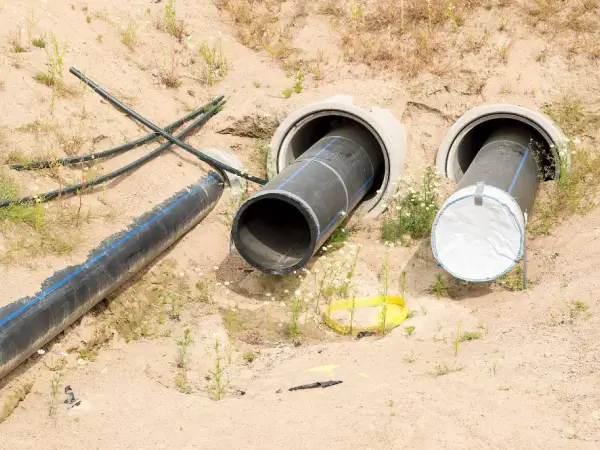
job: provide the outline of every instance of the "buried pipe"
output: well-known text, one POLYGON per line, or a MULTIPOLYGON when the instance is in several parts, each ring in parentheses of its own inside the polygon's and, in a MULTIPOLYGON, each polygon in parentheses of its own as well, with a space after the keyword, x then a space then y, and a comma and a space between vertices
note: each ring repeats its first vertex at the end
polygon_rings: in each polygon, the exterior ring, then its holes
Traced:
POLYGON ((376 217, 382 209, 380 204, 393 193, 394 180, 399 178, 406 149, 406 137, 403 126, 388 111, 375 108, 370 112, 354 106, 350 97, 340 96, 311 104, 291 114, 277 129, 270 144, 268 168, 272 176, 269 182, 243 204, 234 217, 232 228, 232 240, 241 256, 254 267, 266 273, 282 275, 303 267, 342 222, 345 216, 358 209, 366 216, 376 217))
POLYGON ((509 271, 525 254, 525 228, 534 203, 539 182, 558 178, 565 167, 557 151, 564 146, 566 141, 562 133, 550 119, 544 115, 519 106, 498 104, 479 107, 465 113, 451 128, 444 139, 437 155, 438 170, 444 175, 458 182, 457 189, 444 203, 437 214, 432 227, 431 245, 434 255, 441 267, 455 277, 466 281, 479 282, 494 280, 509 271))
POLYGON ((206 178, 176 194, 171 198, 137 219, 126 231, 107 240, 92 252, 84 264, 58 272, 46 281, 37 295, 19 300, 0 309, 0 379, 65 329, 157 257, 203 219, 214 207, 223 193, 225 180, 218 174, 211 171, 206 178))

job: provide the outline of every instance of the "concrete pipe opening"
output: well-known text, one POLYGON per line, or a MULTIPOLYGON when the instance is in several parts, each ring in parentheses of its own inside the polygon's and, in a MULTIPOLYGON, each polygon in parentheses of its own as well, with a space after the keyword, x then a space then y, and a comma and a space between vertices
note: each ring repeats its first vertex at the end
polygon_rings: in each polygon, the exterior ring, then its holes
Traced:
POLYGON ((434 255, 443 268, 459 279, 476 282, 493 280, 510 270, 525 253, 525 228, 534 203, 539 182, 557 179, 569 163, 561 160, 558 152, 566 143, 564 135, 547 116, 516 105, 487 105, 469 110, 450 128, 441 145, 437 157, 438 171, 458 183, 457 189, 443 204, 434 221, 431 242, 434 255))

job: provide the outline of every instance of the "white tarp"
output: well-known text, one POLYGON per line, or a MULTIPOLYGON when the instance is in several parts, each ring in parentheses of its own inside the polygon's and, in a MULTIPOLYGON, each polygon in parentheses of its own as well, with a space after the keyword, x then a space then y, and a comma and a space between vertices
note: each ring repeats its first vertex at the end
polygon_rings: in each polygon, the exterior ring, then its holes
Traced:
POLYGON ((513 267, 523 254, 525 221, 520 207, 511 195, 504 191, 492 186, 479 184, 461 189, 448 198, 438 213, 433 225, 431 243, 433 252, 440 265, 452 275, 466 281, 480 282, 496 279, 513 267))

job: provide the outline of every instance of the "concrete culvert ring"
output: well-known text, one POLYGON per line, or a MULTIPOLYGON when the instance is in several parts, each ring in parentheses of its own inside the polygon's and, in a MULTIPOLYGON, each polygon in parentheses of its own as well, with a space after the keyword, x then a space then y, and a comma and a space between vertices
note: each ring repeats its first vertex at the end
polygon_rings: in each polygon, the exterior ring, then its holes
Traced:
POLYGON ((509 104, 490 104, 476 107, 468 111, 457 120, 448 131, 439 147, 436 160, 437 171, 443 176, 458 182, 463 176, 490 130, 500 124, 515 122, 531 127, 533 133, 537 135, 540 155, 538 162, 541 166, 542 176, 542 181, 556 179, 560 176, 561 168, 569 165, 568 153, 563 157, 559 155, 559 150, 565 147, 567 140, 563 133, 549 117, 544 114, 520 106, 509 104), (559 163, 561 157, 563 161, 559 163))
POLYGON ((396 183, 402 174, 407 145, 406 131, 403 125, 387 110, 374 107, 370 112, 354 105, 350 96, 338 96, 308 105, 294 112, 282 122, 271 140, 268 158, 268 170, 270 179, 280 172, 323 136, 333 129, 346 124, 353 123, 365 129, 376 139, 384 161, 384 168, 377 176, 370 190, 364 198, 357 212, 367 218, 375 218, 385 210, 385 206, 391 199, 397 187, 396 183))

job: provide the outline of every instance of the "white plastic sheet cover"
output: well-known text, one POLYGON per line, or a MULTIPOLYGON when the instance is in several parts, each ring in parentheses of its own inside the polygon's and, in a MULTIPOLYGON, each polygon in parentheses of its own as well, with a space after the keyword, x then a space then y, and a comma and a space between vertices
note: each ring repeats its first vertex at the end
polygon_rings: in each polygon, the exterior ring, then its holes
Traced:
POLYGON ((432 250, 437 260, 444 269, 457 278, 467 281, 480 282, 496 279, 511 269, 523 255, 525 220, 520 207, 510 194, 493 186, 484 185, 476 192, 478 186, 472 185, 457 191, 447 199, 437 215, 432 228, 432 250))

